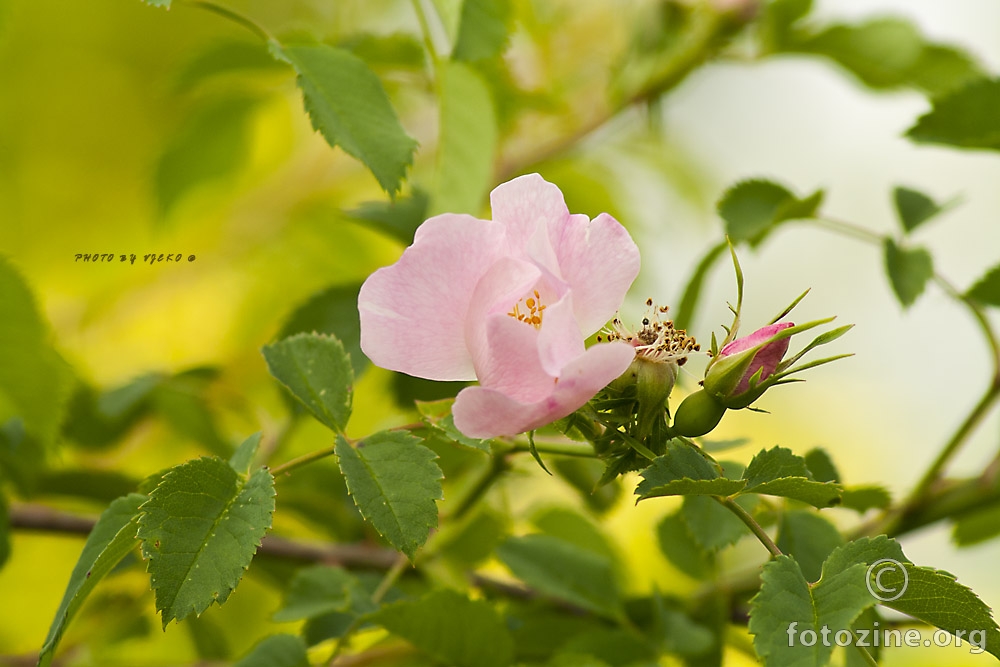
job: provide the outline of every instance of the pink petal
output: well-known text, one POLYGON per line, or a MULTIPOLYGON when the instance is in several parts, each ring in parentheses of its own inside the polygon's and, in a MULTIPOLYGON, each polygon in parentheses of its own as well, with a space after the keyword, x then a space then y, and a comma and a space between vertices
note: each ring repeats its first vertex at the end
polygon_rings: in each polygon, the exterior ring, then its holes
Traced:
POLYGON ((554 303, 548 304, 544 312, 537 348, 541 365, 549 375, 554 377, 573 360, 584 353, 585 347, 579 325, 575 316, 573 295, 568 293, 554 303))
POLYGON ((497 186, 490 195, 493 220, 505 226, 511 250, 516 253, 524 252, 529 241, 539 228, 544 229, 547 225, 564 221, 569 215, 563 195, 557 186, 546 181, 539 174, 527 174, 497 186))
POLYGON ((638 274, 640 266, 639 251, 626 229, 608 214, 603 213, 591 221, 584 215, 574 215, 566 222, 548 225, 549 238, 558 260, 560 276, 570 287, 575 295, 574 306, 582 335, 589 335, 605 324, 620 307, 626 293, 638 274))
POLYGON ((413 245, 405 250, 397 264, 379 269, 366 280, 360 291, 358 303, 361 321, 361 346, 366 355, 378 366, 434 380, 475 380, 472 357, 466 347, 465 324, 474 289, 485 272, 503 254, 504 232, 502 225, 464 215, 444 214, 427 220, 417 231, 413 245))
POLYGON ((553 383, 551 392, 539 400, 531 402, 518 401, 497 390, 480 386, 466 388, 460 392, 453 407, 455 426, 468 437, 483 438, 512 435, 535 429, 566 416, 582 406, 607 384, 625 372, 634 357, 634 349, 626 343, 607 343, 593 346, 563 369, 558 382, 553 383))
MULTIPOLYGON (((739 395, 749 389, 749 381, 758 370, 762 369, 760 380, 764 380, 773 374, 787 351, 790 344, 790 336, 766 345, 758 351, 755 355, 742 379, 734 390, 734 395, 739 395)), ((728 356, 742 352, 751 348, 772 337, 781 331, 793 326, 791 322, 781 322, 766 326, 745 337, 733 341, 722 348, 719 352, 720 356, 728 356)))

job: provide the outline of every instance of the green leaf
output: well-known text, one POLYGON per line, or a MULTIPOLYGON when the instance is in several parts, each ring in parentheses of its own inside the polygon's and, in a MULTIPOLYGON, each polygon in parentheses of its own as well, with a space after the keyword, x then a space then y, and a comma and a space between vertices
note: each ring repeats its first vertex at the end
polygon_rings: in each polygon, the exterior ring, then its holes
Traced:
POLYGON ((163 628, 172 620, 182 620, 191 613, 200 614, 215 600, 222 605, 234 589, 249 565, 264 534, 270 527, 274 504, 273 478, 266 468, 259 469, 245 479, 221 459, 204 457, 173 467, 162 479, 141 509, 138 534, 155 594, 157 610, 161 612, 163 628))
POLYGON ((385 191, 391 195, 398 191, 418 143, 406 134, 377 75, 359 58, 346 50, 325 45, 305 46, 275 46, 276 53, 294 66, 298 74, 298 85, 303 91, 305 107, 312 121, 313 127, 320 132, 331 146, 338 146, 367 166, 385 191))
POLYGON ((956 520, 953 526, 952 539, 958 546, 963 547, 978 544, 988 540, 1000 534, 1000 505, 979 510, 963 516, 956 520))
POLYGON ((988 305, 996 306, 1000 307, 1000 264, 985 274, 977 283, 970 288, 966 294, 967 298, 988 305))
POLYGON ((203 369, 195 369, 165 379, 153 388, 150 396, 154 410, 180 434, 202 444, 210 452, 221 457, 228 458, 233 452, 232 446, 221 434, 209 405, 207 394, 208 386, 207 382, 212 376, 203 369))
POLYGON ((245 439, 233 454, 229 461, 229 465, 238 473, 245 476, 249 471, 260 444, 262 434, 258 432, 245 439))
POLYGON ((261 348, 271 374, 278 380, 322 423, 336 432, 342 432, 350 416, 353 392, 353 374, 350 359, 341 342, 334 337, 316 334, 298 334, 261 348))
POLYGON ((613 618, 621 617, 622 611, 611 563, 605 558, 555 537, 535 534, 522 537, 511 537, 496 550, 497 557, 510 569, 513 574, 540 593, 565 601, 591 611, 613 618))
POLYGON ((597 525, 584 515, 574 510, 563 507, 549 507, 541 510, 532 516, 531 521, 543 534, 558 538, 566 542, 592 552, 605 559, 610 563, 615 564, 617 556, 608 539, 597 525))
POLYGON ((488 453, 491 451, 491 441, 466 437, 455 426, 451 410, 454 400, 450 398, 433 401, 416 401, 416 407, 426 422, 440 432, 445 438, 462 446, 488 453))
POLYGON ((815 448, 806 453, 804 459, 813 479, 823 482, 840 482, 839 474, 832 460, 827 452, 821 448, 815 448))
POLYGON ((476 61, 494 58, 502 52, 507 42, 508 34, 508 20, 510 12, 510 3, 506 0, 463 0, 459 21, 457 38, 452 53, 452 58, 464 61, 476 61))
POLYGON ((694 494, 727 496, 738 492, 746 486, 746 481, 722 478, 706 457, 695 448, 685 444, 672 442, 668 445, 666 454, 655 459, 650 466, 639 473, 644 478, 637 487, 635 492, 641 500, 653 497, 694 494))
POLYGON ((983 71, 967 54, 953 47, 928 42, 910 22, 896 18, 881 18, 855 25, 832 25, 818 34, 793 40, 790 50, 821 55, 833 60, 856 76, 867 86, 877 89, 888 89, 906 86, 914 87, 935 95, 981 76, 983 71))
POLYGON ((1000 105, 1000 79, 980 79, 933 101, 932 110, 919 118, 915 125, 906 131, 906 136, 919 143, 937 143, 959 148, 1000 150, 1000 116, 995 111, 1000 105))
POLYGON ((789 631, 792 623, 797 623, 792 632, 812 631, 819 638, 825 626, 831 632, 850 627, 863 611, 876 603, 865 584, 865 565, 859 562, 842 569, 834 569, 824 566, 822 577, 816 585, 810 586, 794 558, 784 555, 775 558, 764 566, 761 576, 761 588, 751 601, 749 631, 754 637, 754 646, 765 667, 810 666, 820 667, 828 664, 834 642, 815 641, 812 646, 806 646, 799 634, 790 641, 789 631))
POLYGON ((259 99, 247 96, 233 96, 213 101, 184 121, 180 128, 168 141, 158 160, 154 177, 155 193, 160 216, 166 218, 182 199, 196 188, 206 184, 225 182, 247 162, 250 145, 250 121, 259 99))
POLYGON ((62 425, 62 434, 82 446, 98 448, 114 444, 128 432, 151 407, 150 397, 155 389, 163 380, 163 376, 157 373, 150 373, 139 376, 122 386, 100 392, 80 382, 69 401, 66 416, 62 425))
POLYGON ((305 644, 300 637, 286 634, 270 635, 260 641, 248 654, 235 663, 233 667, 310 667, 305 644))
MULTIPOLYGON (((730 545, 749 533, 747 526, 729 510, 712 498, 694 495, 685 497, 680 511, 680 515, 692 538, 699 547, 708 552, 713 552, 730 545)), ((752 511, 758 499, 753 495, 736 497, 736 502, 748 512, 752 511)))
POLYGON ((0 568, 1 570, 9 558, 11 551, 11 541, 10 539, 11 529, 7 504, 4 498, 0 495, 0 568))
POLYGON ((702 548, 694 539, 680 513, 678 512, 662 518, 656 529, 659 547, 668 560, 683 573, 696 579, 708 579, 715 570, 715 554, 702 548))
POLYGON ((368 366, 370 362, 360 347, 360 324, 357 301, 361 283, 349 285, 333 285, 313 295, 305 302, 300 305, 288 316, 278 335, 279 340, 301 333, 314 333, 327 334, 339 340, 349 354, 354 377, 358 377, 368 366))
POLYGON ((342 568, 319 565, 299 569, 287 587, 283 607, 272 617, 275 622, 286 622, 302 620, 337 612, 347 612, 359 606, 361 613, 369 613, 377 608, 357 578, 342 568))
POLYGON ((431 529, 437 526, 438 515, 435 501, 443 498, 441 469, 435 462, 437 455, 421 444, 421 440, 407 433, 385 431, 366 438, 356 449, 339 437, 337 442, 336 453, 350 493, 364 518, 397 549, 406 554, 412 562, 418 548, 425 542, 431 529))
MULTIPOLYGON (((438 149, 435 188, 431 201, 430 211, 431 215, 445 212, 479 214, 485 196, 493 180, 493 169, 497 140, 497 120, 489 89, 482 77, 467 64, 448 61, 438 69, 440 92, 440 137, 438 149)), ((480 0, 466 0, 467 5, 480 0)))
POLYGON ((138 494, 131 494, 114 501, 101 516, 90 533, 72 573, 64 595, 39 654, 39 667, 46 667, 51 664, 54 653, 67 626, 98 582, 106 575, 135 547, 139 508, 146 498, 138 494))
POLYGON ((39 312, 32 294, 26 282, 10 262, 0 254, 0 302, 3 306, 3 315, 0 319, 0 421, 5 421, 14 415, 4 413, 4 403, 8 404, 23 421, 26 430, 46 444, 51 443, 55 438, 71 388, 71 376, 67 364, 48 343, 49 331, 39 312))
POLYGON ((778 223, 787 220, 801 218, 809 218, 814 216, 823 199, 823 191, 818 191, 804 199, 799 199, 786 188, 778 184, 767 180, 756 179, 739 182, 727 191, 717 205, 718 213, 726 223, 726 233, 733 243, 745 241, 753 245, 759 244, 778 223))
POLYGON ((934 272, 932 258, 928 251, 922 248, 905 248, 898 246, 891 238, 886 238, 884 242, 884 253, 886 270, 892 287, 898 299, 904 308, 909 307, 923 292, 927 282, 932 277, 934 272))
POLYGON ((434 591, 417 600, 406 600, 386 606, 368 618, 393 633, 405 639, 430 656, 443 663, 457 667, 506 667, 512 663, 513 642, 500 614, 486 600, 471 600, 456 591, 444 589, 434 591))
POLYGON ((822 565, 832 551, 844 543, 843 537, 835 526, 817 513, 804 510, 791 510, 785 512, 781 518, 776 542, 781 551, 793 557, 800 566, 803 574, 808 582, 815 582, 820 578, 822 565))
POLYGON ((888 490, 880 486, 858 486, 856 487, 844 487, 842 494, 842 507, 854 510, 860 513, 864 513, 870 509, 885 509, 889 507, 892 499, 888 490))
POLYGON ((452 42, 456 41, 460 25, 461 16, 464 0, 432 0, 433 4, 447 35, 452 42))
POLYGON ((804 458, 795 455, 787 448, 775 447, 769 450, 763 450, 753 458, 744 473, 746 487, 741 493, 753 493, 786 497, 808 503, 819 508, 827 507, 839 503, 842 489, 838 484, 814 481, 804 458))
POLYGON ((252 73, 257 76, 269 72, 287 72, 286 65, 276 61, 262 42, 239 40, 212 44, 205 50, 195 56, 180 68, 174 82, 174 93, 181 94, 189 92, 205 81, 221 75, 242 72, 252 73))
POLYGON ((935 216, 944 210, 942 206, 936 203, 928 196, 918 191, 900 186, 894 187, 893 196, 896 210, 904 230, 909 233, 924 222, 935 216))
POLYGON ((399 240, 407 245, 412 244, 416 230, 428 216, 429 198, 426 192, 415 188, 408 196, 400 196, 389 202, 376 201, 363 203, 356 208, 343 212, 347 217, 367 225, 399 240))

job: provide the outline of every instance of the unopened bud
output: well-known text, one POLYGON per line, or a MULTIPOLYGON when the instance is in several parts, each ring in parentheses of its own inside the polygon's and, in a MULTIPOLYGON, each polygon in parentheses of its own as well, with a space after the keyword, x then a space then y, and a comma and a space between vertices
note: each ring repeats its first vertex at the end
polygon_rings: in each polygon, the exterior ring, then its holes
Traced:
POLYGON ((677 408, 672 426, 672 430, 679 435, 694 437, 705 435, 714 429, 718 424, 726 411, 725 407, 703 389, 695 392, 686 397, 677 408))

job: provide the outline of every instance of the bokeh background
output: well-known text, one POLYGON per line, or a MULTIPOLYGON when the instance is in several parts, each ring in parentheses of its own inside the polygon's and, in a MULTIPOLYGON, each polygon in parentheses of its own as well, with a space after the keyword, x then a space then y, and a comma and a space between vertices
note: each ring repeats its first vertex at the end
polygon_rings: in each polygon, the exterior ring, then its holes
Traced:
MULTIPOLYGON (((254 43, 245 29, 210 13, 179 5, 166 12, 134 0, 96 0, 88 3, 0 0, 0 250, 25 276, 52 331, 52 340, 80 379, 98 389, 114 388, 150 372, 172 375, 208 365, 210 378, 182 377, 160 418, 144 421, 116 448, 58 448, 55 465, 108 471, 88 483, 113 495, 115 472, 138 478, 260 429, 273 435, 286 419, 283 400, 258 350, 277 336, 290 312, 324 287, 354 284, 397 257, 404 245, 346 213, 365 202, 387 199, 367 170, 313 132, 289 70, 262 59, 255 66, 209 75, 194 64, 221 44, 254 43), (135 264, 77 262, 77 253, 136 254, 135 264), (181 253, 179 263, 142 263, 145 253, 181 253)), ((901 135, 930 104, 914 90, 874 91, 828 60, 796 54, 755 59, 748 41, 700 68, 648 112, 626 111, 566 150, 530 166, 561 186, 573 212, 611 212, 629 228, 643 252, 643 269, 624 311, 638 316, 646 297, 675 304, 701 253, 721 237, 715 202, 734 181, 758 176, 776 179, 801 195, 826 188, 825 214, 883 233, 897 228, 890 191, 901 184, 959 203, 915 236, 933 252, 937 270, 964 288, 1000 260, 1000 157, 915 144, 901 135)), ((763 405, 773 414, 729 414, 719 435, 752 439, 731 458, 746 459, 760 447, 781 444, 801 453, 817 445, 832 451, 848 482, 884 484, 898 496, 912 484, 981 393, 989 374, 985 345, 967 314, 932 285, 911 309, 902 310, 887 284, 879 249, 805 225, 788 225, 758 249, 740 254, 747 281, 745 323, 765 322, 808 286, 813 290, 795 313, 802 320, 832 315, 858 326, 836 346, 857 356, 809 373, 807 383, 769 393, 763 405)), ((538 116, 511 117, 496 172, 520 167, 549 133, 569 133, 601 115, 610 70, 630 45, 647 2, 527 2, 517 2, 507 63, 519 84, 537 96, 499 98, 499 108, 538 105, 538 116), (546 110, 553 96, 564 106, 546 110)), ((239 653, 266 628, 277 598, 266 584, 250 576, 224 608, 213 608, 198 622, 205 630, 159 629, 149 595, 136 604, 129 593, 149 584, 138 567, 90 602, 94 609, 118 605, 135 627, 77 619, 71 637, 108 633, 109 655, 77 656, 94 664, 156 653, 165 665, 191 661, 199 637, 221 632, 239 653)), ((79 538, 16 532, 12 557, 0 577, 0 655, 30 654, 39 647, 82 543, 79 538)), ((811 21, 850 22, 885 15, 908 18, 930 39, 963 47, 989 72, 1000 72, 1000 4, 986 0, 818 0, 811 21)), ((362 32, 419 34, 410 3, 393 1, 337 2, 242 0, 231 4, 275 34, 301 32, 328 39, 362 32)), ((408 132, 421 142, 410 181, 427 184, 433 180, 437 112, 411 39, 380 73, 408 132)), ((958 550, 943 526, 906 537, 903 544, 912 561, 950 570, 994 606, 1000 605, 996 543, 958 550)), ((648 527, 666 508, 646 503, 635 509, 627 498, 609 526, 630 567, 646 570, 636 581, 691 587, 658 556, 648 527)), ((361 434, 411 418, 389 399, 391 376, 372 368, 359 381, 352 431, 361 434)), ((736 297, 732 273, 722 264, 712 274, 692 332, 705 339, 727 321, 726 302, 736 297)), ((978 431, 954 465, 955 473, 975 473, 994 457, 1000 440, 1000 419, 994 414, 978 431)), ((887 665, 989 664, 959 652, 890 651, 887 665)), ((60 494, 65 479, 51 481, 47 503, 94 514, 102 508, 101 493, 60 494)), ((323 431, 304 423, 286 445, 286 456, 316 448, 323 431)), ((289 519, 285 529, 309 534, 310 528, 289 519)), ((734 653, 731 664, 752 664, 734 653)), ((538 493, 516 499, 529 505, 538 493)))

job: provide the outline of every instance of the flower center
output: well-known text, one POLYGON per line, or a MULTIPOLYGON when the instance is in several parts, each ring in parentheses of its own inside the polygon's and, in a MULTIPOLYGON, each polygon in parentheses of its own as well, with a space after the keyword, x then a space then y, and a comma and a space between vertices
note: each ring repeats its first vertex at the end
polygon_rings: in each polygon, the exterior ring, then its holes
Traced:
MULTIPOLYGON (((618 317, 613 320, 610 328, 603 330, 607 341, 621 340, 631 343, 636 349, 637 355, 654 362, 676 362, 679 366, 685 363, 689 354, 700 351, 700 346, 693 337, 688 335, 685 329, 675 329, 672 320, 664 320, 660 318, 668 311, 668 306, 657 307, 651 298, 645 302, 649 309, 642 321, 642 325, 638 330, 633 331, 624 326, 618 317)), ((602 341, 602 336, 598 336, 598 341, 602 341)))
POLYGON ((533 295, 522 299, 515 303, 511 311, 506 313, 519 321, 534 326, 537 330, 541 327, 543 316, 543 311, 547 308, 542 303, 540 295, 538 291, 534 290, 533 295))

